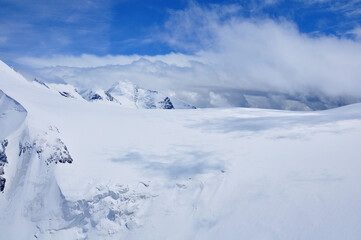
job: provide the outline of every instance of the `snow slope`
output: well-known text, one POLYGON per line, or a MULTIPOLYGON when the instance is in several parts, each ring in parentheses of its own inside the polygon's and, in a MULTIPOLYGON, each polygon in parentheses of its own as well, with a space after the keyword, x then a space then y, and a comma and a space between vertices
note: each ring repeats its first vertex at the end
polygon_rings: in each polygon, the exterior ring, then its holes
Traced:
POLYGON ((27 114, 25 109, 16 101, 8 96, 0 90, 0 124, 1 128, 0 135, 0 139, 3 139, 10 134, 15 130, 18 129, 23 122, 27 114))
POLYGON ((1 136, 9 141, 6 151, 8 162, 5 168, 8 180, 4 191, 0 196, 0 233, 8 239, 229 239, 358 239, 361 234, 361 149, 359 145, 361 138, 361 103, 331 110, 315 112, 295 112, 255 109, 203 109, 170 111, 159 109, 149 110, 120 108, 113 104, 103 105, 64 97, 37 84, 28 82, 0 61, 0 89, 11 98, 16 100, 27 112, 25 122, 11 133, 1 136), (55 155, 55 161, 48 161, 55 155))

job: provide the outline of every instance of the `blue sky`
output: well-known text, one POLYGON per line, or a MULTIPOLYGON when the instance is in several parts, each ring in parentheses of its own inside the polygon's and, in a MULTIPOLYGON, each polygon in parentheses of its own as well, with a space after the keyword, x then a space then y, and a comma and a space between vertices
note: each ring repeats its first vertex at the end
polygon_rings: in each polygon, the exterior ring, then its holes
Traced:
POLYGON ((79 88, 98 88, 107 89, 117 81, 127 79, 144 88, 162 91, 168 96, 175 96, 196 106, 213 107, 239 106, 241 93, 245 91, 267 92, 275 92, 299 96, 316 95, 336 97, 344 96, 361 97, 361 0, 338 1, 324 0, 227 0, 223 1, 189 0, 172 1, 168 0, 61 0, 0 0, 0 59, 12 66, 30 80, 35 77, 47 82, 68 82, 79 88))
POLYGON ((355 0, 344 1, 312 0, 301 1, 269 0, 263 1, 259 0, 247 1, 240 0, 212 1, 201 0, 197 1, 141 0, 122 0, 118 1, 102 0, 65 0, 61 1, 47 0, 0 0, 0 58, 11 63, 20 56, 40 57, 59 54, 68 55, 92 54, 100 56, 107 55, 127 55, 131 54, 150 55, 166 54, 172 52, 191 53, 205 46, 198 45, 197 39, 190 35, 183 39, 185 46, 189 42, 196 45, 190 49, 181 47, 166 41, 161 37, 171 32, 167 25, 174 13, 188 8, 192 5, 198 5, 204 8, 211 8, 215 5, 226 6, 237 9, 230 17, 257 19, 269 18, 278 21, 287 21, 295 24, 301 33, 305 33, 313 37, 333 35, 342 38, 356 39, 360 37, 355 30, 361 25, 361 1, 355 0))

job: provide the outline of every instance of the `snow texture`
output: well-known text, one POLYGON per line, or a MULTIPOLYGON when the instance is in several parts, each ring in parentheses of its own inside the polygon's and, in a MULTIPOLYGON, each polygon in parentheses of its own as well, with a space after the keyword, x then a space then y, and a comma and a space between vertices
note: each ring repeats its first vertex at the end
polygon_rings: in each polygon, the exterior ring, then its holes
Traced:
MULTIPOLYGON (((0 125, 2 144, 0 153, 6 153, 5 175, 6 185, 0 196, 0 226, 1 238, 8 239, 205 239, 344 239, 357 240, 361 235, 361 193, 359 185, 361 181, 361 147, 361 103, 325 111, 299 112, 245 108, 205 109, 177 109, 173 100, 174 110, 157 109, 151 110, 134 107, 134 88, 130 85, 109 92, 114 99, 129 107, 119 107, 119 103, 100 104, 70 97, 64 97, 49 84, 48 88, 38 83, 26 81, 23 77, 0 61, 0 86, 2 98, 0 125)), ((163 97, 138 89, 138 106, 149 104, 169 104, 163 97), (145 96, 152 96, 149 103, 145 96)), ((76 95, 72 90, 69 94, 76 95)))

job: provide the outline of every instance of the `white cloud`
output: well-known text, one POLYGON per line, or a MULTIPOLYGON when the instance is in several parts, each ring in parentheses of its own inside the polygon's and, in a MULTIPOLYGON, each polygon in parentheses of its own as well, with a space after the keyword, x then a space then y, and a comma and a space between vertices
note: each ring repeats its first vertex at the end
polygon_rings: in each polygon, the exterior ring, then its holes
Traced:
POLYGON ((360 41, 361 39, 361 26, 358 26, 356 27, 350 31, 347 32, 347 34, 350 34, 354 36, 355 38, 355 39, 360 41))
POLYGON ((267 5, 271 5, 275 4, 279 2, 279 0, 264 0, 264 3, 267 5))
POLYGON ((135 61, 142 59, 146 59, 152 61, 162 61, 172 65, 183 66, 190 66, 189 61, 199 59, 195 56, 189 56, 182 54, 171 53, 164 55, 149 56, 131 55, 115 55, 98 56, 87 54, 83 54, 79 56, 65 55, 54 55, 50 57, 44 57, 40 58, 34 57, 21 57, 16 60, 18 63, 36 68, 53 67, 59 66, 84 68, 105 66, 110 65, 125 65, 130 64, 135 61))
POLYGON ((210 103, 212 106, 219 107, 228 107, 232 106, 228 101, 226 98, 219 94, 213 93, 215 92, 210 92, 209 95, 210 99, 210 103))
POLYGON ((117 80, 124 79, 129 79, 142 86, 148 88, 171 92, 197 106, 218 106, 237 103, 237 90, 275 91, 292 94, 296 93, 319 92, 333 96, 344 95, 361 96, 361 43, 352 40, 336 38, 331 36, 311 37, 300 33, 294 24, 284 21, 275 21, 267 19, 243 19, 232 14, 231 7, 224 9, 220 6, 205 9, 194 4, 190 9, 176 12, 172 16, 167 23, 167 31, 163 35, 168 44, 187 50, 192 49, 202 49, 191 55, 179 54, 172 54, 156 56, 110 56, 98 57, 90 55, 72 56, 55 56, 51 58, 24 58, 18 59, 21 63, 45 68, 38 70, 38 74, 45 78, 54 80, 61 79, 80 85, 95 85, 107 87, 117 80), (58 65, 67 67, 53 67, 58 65))

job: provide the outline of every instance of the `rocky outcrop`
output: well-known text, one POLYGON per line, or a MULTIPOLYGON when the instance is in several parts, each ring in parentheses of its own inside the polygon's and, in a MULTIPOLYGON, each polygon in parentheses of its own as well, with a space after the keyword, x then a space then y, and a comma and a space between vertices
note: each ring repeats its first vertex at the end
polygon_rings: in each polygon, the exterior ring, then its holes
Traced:
POLYGON ((19 147, 19 156, 27 152, 31 151, 35 151, 39 159, 44 160, 47 165, 53 163, 57 164, 58 163, 72 163, 73 160, 66 146, 62 140, 58 137, 59 131, 56 127, 50 127, 48 131, 41 135, 37 136, 33 142, 20 142, 19 147))
POLYGON ((63 91, 58 93, 61 93, 59 94, 65 97, 72 98, 73 98, 75 97, 70 94, 70 93, 63 91))
POLYGON ((8 141, 6 140, 2 140, 0 146, 0 192, 3 192, 5 188, 6 179, 2 176, 5 173, 4 168, 5 164, 9 162, 7 162, 7 157, 5 153, 6 148, 8 144, 8 141))
POLYGON ((34 146, 35 144, 37 154, 40 159, 44 159, 46 163, 48 165, 54 162, 55 164, 60 163, 70 163, 74 162, 66 146, 60 138, 56 138, 54 142, 50 143, 49 142, 45 142, 41 139, 37 141, 35 141, 34 146))
POLYGON ((8 162, 8 158, 6 154, 6 149, 8 146, 8 140, 6 140, 11 134, 21 127, 27 115, 27 112, 23 106, 18 102, 6 94, 0 89, 0 192, 3 192, 5 188, 6 180, 4 176, 5 172, 5 166, 8 162))
POLYGON ((48 85, 47 87, 47 84, 46 84, 42 81, 36 78, 34 78, 34 82, 35 82, 49 89, 50 89, 48 85))
POLYGON ((172 103, 168 97, 167 96, 164 100, 159 102, 160 105, 162 109, 174 109, 174 107, 172 103))
POLYGON ((82 98, 86 100, 87 101, 93 102, 94 101, 112 101, 114 100, 110 93, 103 91, 105 90, 99 89, 93 89, 95 90, 90 90, 82 91, 81 94, 82 98))

